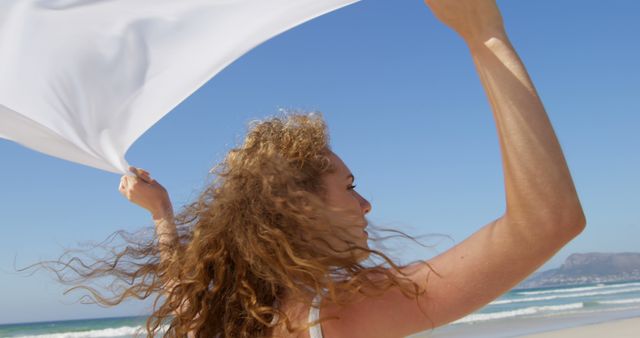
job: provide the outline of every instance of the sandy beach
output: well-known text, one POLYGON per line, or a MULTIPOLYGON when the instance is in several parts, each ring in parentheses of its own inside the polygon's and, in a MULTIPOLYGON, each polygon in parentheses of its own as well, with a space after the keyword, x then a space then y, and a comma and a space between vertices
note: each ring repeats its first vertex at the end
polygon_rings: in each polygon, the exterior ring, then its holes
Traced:
POLYGON ((634 308, 621 310, 566 314, 555 316, 520 318, 509 318, 505 320, 496 320, 459 325, 451 325, 437 328, 432 331, 427 331, 412 335, 407 338, 464 338, 468 337, 479 338, 511 338, 515 337, 526 338, 573 338, 608 337, 615 338, 640 337, 640 309, 634 308))
POLYGON ((531 335, 521 336, 523 338, 579 338, 604 337, 627 338, 636 338, 640 336, 640 317, 635 317, 637 318, 626 319, 572 328, 553 331, 531 335))

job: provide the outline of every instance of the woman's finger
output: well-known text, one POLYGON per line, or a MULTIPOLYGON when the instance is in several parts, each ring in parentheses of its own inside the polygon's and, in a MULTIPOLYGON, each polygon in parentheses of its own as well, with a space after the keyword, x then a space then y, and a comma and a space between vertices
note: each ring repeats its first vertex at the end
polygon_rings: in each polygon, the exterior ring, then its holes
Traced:
POLYGON ((150 183, 153 181, 150 176, 149 172, 141 168, 136 168, 136 173, 138 177, 142 178, 145 182, 150 183))
POLYGON ((137 167, 130 166, 130 171, 131 171, 138 177, 147 183, 151 183, 152 181, 149 176, 149 173, 146 171, 140 168, 135 168, 137 167))

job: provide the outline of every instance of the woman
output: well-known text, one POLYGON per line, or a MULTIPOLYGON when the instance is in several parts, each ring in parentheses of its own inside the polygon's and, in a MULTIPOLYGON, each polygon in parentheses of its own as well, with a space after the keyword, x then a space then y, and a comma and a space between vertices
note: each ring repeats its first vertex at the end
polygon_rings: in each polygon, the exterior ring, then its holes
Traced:
POLYGON ((174 336, 222 337, 401 337, 444 325, 475 311, 509 290, 533 272, 584 229, 586 222, 568 167, 547 115, 523 64, 509 41, 495 0, 425 0, 436 17, 459 34, 467 44, 492 108, 499 136, 506 186, 506 210, 504 214, 449 250, 432 259, 398 267, 385 254, 367 247, 366 216, 372 206, 353 189, 353 173, 330 149, 324 123, 319 115, 294 115, 267 120, 253 125, 243 145, 231 151, 216 171, 216 181, 206 188, 198 199, 175 217, 166 190, 143 170, 132 168, 137 176, 123 176, 119 190, 130 200, 148 210, 155 221, 158 241, 119 255, 158 258, 132 271, 108 267, 102 272, 144 280, 117 299, 132 296, 146 297, 152 292, 160 292, 167 298, 147 324, 150 334, 155 332, 163 320, 172 316, 169 331, 174 336), (391 268, 380 265, 365 267, 362 263, 372 255, 382 256, 391 268))

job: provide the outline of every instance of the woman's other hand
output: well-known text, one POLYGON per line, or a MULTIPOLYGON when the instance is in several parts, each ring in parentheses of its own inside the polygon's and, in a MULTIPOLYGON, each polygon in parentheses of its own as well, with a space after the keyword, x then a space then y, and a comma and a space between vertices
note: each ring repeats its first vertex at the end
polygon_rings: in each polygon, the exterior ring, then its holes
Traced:
POLYGON ((132 202, 149 211, 154 219, 159 218, 163 218, 169 216, 173 213, 171 202, 168 193, 165 188, 156 181, 150 177, 148 172, 139 168, 131 167, 128 169, 137 176, 123 175, 120 182, 119 190, 123 196, 132 202))
POLYGON ((505 35, 505 30, 503 20, 495 0, 424 0, 427 5, 438 19, 458 33, 464 40, 468 41, 476 39, 488 38, 496 34, 505 35))

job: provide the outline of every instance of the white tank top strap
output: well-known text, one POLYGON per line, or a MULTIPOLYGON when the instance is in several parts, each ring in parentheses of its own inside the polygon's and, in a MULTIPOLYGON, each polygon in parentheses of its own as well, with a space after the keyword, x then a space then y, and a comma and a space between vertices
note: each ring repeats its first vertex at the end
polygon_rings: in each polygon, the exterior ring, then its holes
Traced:
MULTIPOLYGON (((322 294, 317 294, 314 298, 312 302, 312 306, 310 307, 309 314, 308 322, 311 323, 318 320, 320 316, 320 306, 322 298, 322 294)), ((309 333, 311 338, 323 338, 322 330, 320 323, 318 323, 311 327, 309 333)))

